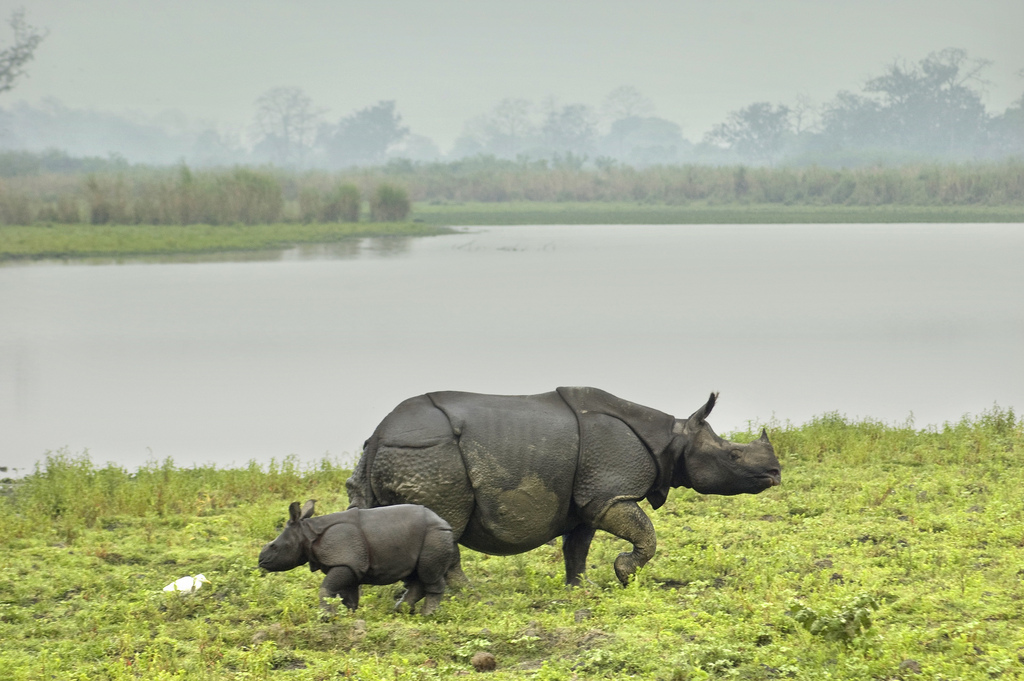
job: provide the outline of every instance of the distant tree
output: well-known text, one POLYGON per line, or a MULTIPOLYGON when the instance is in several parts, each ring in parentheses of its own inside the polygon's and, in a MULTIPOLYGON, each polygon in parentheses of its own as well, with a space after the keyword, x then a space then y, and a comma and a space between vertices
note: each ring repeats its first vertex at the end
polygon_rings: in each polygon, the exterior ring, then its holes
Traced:
POLYGON ((1015 102, 1002 114, 993 118, 990 126, 993 136, 992 142, 998 155, 1007 155, 1024 157, 1024 95, 1015 102))
MULTIPOLYGON (((1000 115, 993 118, 990 127, 994 137, 990 141, 997 152, 1002 152, 993 155, 1006 155, 1024 157, 1024 94, 1014 102, 1000 115)), ((1024 69, 1020 69, 1016 75, 1024 80, 1024 69)))
POLYGON ((492 155, 498 158, 511 159, 526 152, 537 144, 538 129, 532 118, 533 106, 528 100, 508 98, 501 101, 489 111, 468 121, 455 145, 456 155, 469 156, 481 154, 492 155))
POLYGON ((41 31, 27 24, 25 20, 25 12, 22 7, 13 11, 9 20, 9 24, 13 32, 14 42, 8 47, 0 51, 0 93, 7 92, 13 88, 16 80, 24 74, 24 66, 33 59, 37 47, 47 35, 47 31, 41 31))
POLYGON ((531 118, 533 106, 527 99, 505 99, 493 108, 490 115, 486 120, 484 127, 486 138, 485 146, 487 150, 501 158, 512 158, 527 148, 536 136, 536 126, 531 118))
POLYGON ((965 50, 949 48, 930 55, 915 68, 905 68, 895 64, 883 75, 867 82, 865 91, 879 94, 888 119, 890 132, 907 146, 948 151, 976 142, 986 123, 986 112, 979 93, 970 87, 971 83, 984 84, 979 74, 991 63, 986 60, 969 60, 965 50))
POLYGON ((410 134, 397 144, 388 148, 388 155, 390 159, 404 159, 415 162, 434 162, 441 158, 442 154, 436 143, 430 138, 422 135, 410 134))
POLYGON ((679 153, 687 143, 683 139, 680 126, 670 121, 656 117, 631 116, 614 122, 608 134, 601 141, 600 147, 602 152, 612 157, 636 166, 672 163, 678 161, 679 153))
POLYGON ((817 118, 817 108, 807 94, 801 94, 796 97, 796 102, 791 108, 791 121, 794 133, 800 135, 810 131, 816 129, 818 123, 817 118))
POLYGON ((835 99, 824 107, 822 118, 823 136, 837 147, 874 147, 885 143, 885 133, 880 128, 882 121, 882 105, 874 99, 846 91, 842 91, 837 94, 835 99))
POLYGON ((90 108, 71 108, 52 98, 45 98, 36 103, 14 102, 0 111, 0 147, 39 150, 54 148, 61 149, 76 157, 121 157, 130 163, 173 164, 185 157, 192 158, 195 133, 171 131, 145 116, 118 114, 90 108))
POLYGON ((189 155, 191 163, 198 166, 227 166, 240 163, 244 160, 246 154, 239 139, 235 135, 208 127, 197 134, 189 155))
POLYGON ((486 155, 482 139, 474 129, 476 120, 467 122, 464 126, 462 133, 455 141, 449 153, 450 158, 455 159, 463 159, 486 155))
POLYGON ((596 116, 591 107, 581 104, 571 104, 559 107, 551 105, 541 128, 541 135, 543 144, 547 151, 559 154, 585 155, 592 151, 597 135, 596 116))
POLYGON ((322 117, 323 111, 314 107, 310 98, 299 87, 276 87, 261 95, 256 101, 256 127, 260 138, 256 149, 268 155, 276 162, 286 166, 303 166, 315 140, 318 125, 322 117))
POLYGON ((379 165, 385 162, 387 150, 400 142, 409 134, 409 129, 402 125, 402 118, 396 111, 395 101, 380 101, 375 105, 359 110, 340 120, 336 126, 322 126, 318 141, 325 152, 330 163, 338 168, 360 165, 379 165))
POLYGON ((704 138, 707 142, 731 149, 743 156, 756 161, 772 164, 779 158, 786 144, 793 135, 790 109, 784 105, 773 106, 767 102, 758 102, 729 114, 726 121, 714 127, 704 138))
POLYGON ((941 154, 967 152, 983 143, 989 119, 976 86, 984 84, 981 73, 991 63, 986 60, 969 59, 965 50, 949 48, 930 55, 913 66, 894 62, 882 75, 866 81, 863 96, 842 91, 824 111, 822 133, 837 146, 856 146, 941 154))
POLYGON ((629 118, 651 116, 655 109, 654 104, 634 87, 625 85, 612 90, 605 98, 601 106, 601 110, 606 119, 613 122, 629 118))

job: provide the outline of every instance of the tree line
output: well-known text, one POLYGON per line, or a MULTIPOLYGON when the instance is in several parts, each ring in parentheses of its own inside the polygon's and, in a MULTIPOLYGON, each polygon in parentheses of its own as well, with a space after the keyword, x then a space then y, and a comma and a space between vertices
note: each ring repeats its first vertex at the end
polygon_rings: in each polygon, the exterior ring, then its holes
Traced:
MULTIPOLYGON (((192 128, 186 119, 169 114, 150 121, 128 121, 112 114, 71 109, 53 100, 34 106, 21 103, 0 109, 0 150, 59 149, 95 168, 98 160, 169 165, 185 159, 195 167, 269 164, 288 169, 376 167, 396 158, 414 162, 451 161, 479 156, 507 160, 538 160, 598 168, 623 165, 639 168, 661 165, 814 165, 848 167, 908 163, 993 160, 1024 157, 1024 94, 1003 112, 988 112, 981 98, 989 61, 970 57, 964 49, 946 48, 911 63, 896 61, 865 82, 859 92, 842 91, 819 107, 800 97, 794 103, 755 102, 730 113, 699 140, 686 139, 679 124, 656 115, 654 103, 631 85, 613 89, 599 105, 507 98, 466 122, 452 149, 444 155, 434 142, 405 126, 396 101, 383 100, 333 119, 299 87, 274 87, 256 99, 249 139, 239 131, 192 128)), ((12 89, 47 33, 27 24, 23 10, 15 10, 9 21, 15 41, 0 52, 0 94, 12 89)), ((75 172, 73 162, 64 162, 62 171, 75 172)), ((48 159, 51 168, 60 161, 59 155, 48 159)))

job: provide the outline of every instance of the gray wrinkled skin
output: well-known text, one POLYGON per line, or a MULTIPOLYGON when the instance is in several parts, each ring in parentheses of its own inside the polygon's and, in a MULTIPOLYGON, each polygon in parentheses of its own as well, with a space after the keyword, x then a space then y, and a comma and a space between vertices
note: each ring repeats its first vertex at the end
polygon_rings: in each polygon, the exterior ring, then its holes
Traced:
POLYGON ((258 558, 258 566, 268 571, 284 571, 308 563, 312 572, 321 571, 326 575, 319 590, 322 607, 333 612, 328 599, 340 597, 344 605, 351 610, 358 608, 360 584, 380 585, 403 581, 407 589, 396 605, 396 610, 406 603, 412 613, 418 601, 426 598, 422 614, 429 615, 438 607, 446 587, 445 573, 458 563, 458 549, 448 523, 424 506, 399 505, 373 509, 354 509, 313 518, 314 503, 311 499, 300 509, 297 501, 289 506, 289 519, 280 536, 263 547, 258 558))
MULTIPOLYGON (((632 543, 633 551, 618 556, 613 567, 622 585, 655 554, 656 540, 652 522, 636 503, 646 498, 656 510, 664 503, 671 487, 689 487, 702 494, 755 494, 781 483, 781 469, 765 430, 757 441, 747 444, 729 442, 716 435, 706 420, 716 401, 717 393, 687 419, 679 419, 593 388, 559 388, 553 392, 528 396, 505 396, 452 392, 431 393, 406 400, 384 419, 364 446, 364 453, 346 485, 352 509, 410 503, 429 507, 450 523, 455 540, 470 549, 503 556, 528 551, 562 535, 567 584, 578 586, 595 531, 601 529, 632 543)), ((464 577, 456 564, 449 577, 464 577)))

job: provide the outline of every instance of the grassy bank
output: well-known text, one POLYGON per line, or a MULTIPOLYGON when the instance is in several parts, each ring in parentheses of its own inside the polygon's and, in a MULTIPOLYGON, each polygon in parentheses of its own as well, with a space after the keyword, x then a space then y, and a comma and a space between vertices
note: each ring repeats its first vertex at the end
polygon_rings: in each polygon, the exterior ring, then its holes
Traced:
POLYGON ((239 252, 274 250, 298 245, 333 243, 361 237, 388 236, 424 236, 447 232, 443 227, 418 223, 293 223, 288 224, 234 225, 90 225, 0 226, 0 260, 56 258, 112 257, 239 252))
POLYGON ((737 203, 717 204, 698 202, 684 205, 646 204, 633 202, 585 203, 576 202, 444 203, 415 204, 413 217, 427 224, 446 225, 586 224, 742 224, 913 223, 1024 222, 1024 206, 946 205, 918 206, 893 204, 874 206, 821 205, 791 205, 756 203, 737 203))
POLYGON ((1024 208, 1008 206, 784 206, 772 204, 724 204, 659 205, 630 203, 517 202, 499 203, 415 203, 409 223, 289 223, 246 225, 122 225, 56 224, 21 226, 0 226, 0 260, 106 257, 127 257, 257 252, 307 244, 329 244, 360 237, 387 236, 422 236, 446 233, 449 226, 492 225, 595 224, 807 224, 1024 222, 1024 208))
MULTIPOLYGON (((1016 678, 1024 673, 1024 582, 1021 575, 1024 420, 996 407, 975 418, 924 430, 827 415, 801 426, 768 424, 784 468, 782 485, 757 496, 713 497, 677 489, 652 517, 658 533, 658 554, 627 590, 618 587, 610 564, 624 543, 600 532, 593 545, 586 587, 564 589, 560 551, 553 545, 513 557, 490 557, 466 550, 463 564, 473 584, 450 592, 437 615, 430 620, 390 612, 396 587, 366 587, 359 611, 323 619, 317 609, 318 576, 304 569, 264 576, 254 566, 259 547, 275 535, 290 501, 317 498, 322 512, 344 508, 347 471, 328 460, 304 467, 294 461, 230 470, 154 464, 132 473, 64 453, 52 454, 41 469, 0 496, 0 544, 6 557, 0 575, 0 663, 4 678, 215 679, 438 679, 471 672, 470 657, 482 650, 497 656, 496 679, 648 678, 655 679, 793 679, 1016 678), (190 598, 162 592, 160 588, 178 576, 200 572, 213 582, 190 598)), ((754 438, 758 426, 735 439, 754 438)))

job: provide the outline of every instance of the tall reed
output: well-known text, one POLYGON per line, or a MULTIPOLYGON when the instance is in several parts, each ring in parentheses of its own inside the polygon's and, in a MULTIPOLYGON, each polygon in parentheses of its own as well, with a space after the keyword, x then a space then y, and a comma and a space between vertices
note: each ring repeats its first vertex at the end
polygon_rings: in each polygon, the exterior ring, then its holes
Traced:
POLYGON ((484 157, 445 163, 404 163, 330 173, 319 171, 295 173, 265 168, 209 169, 132 167, 87 175, 25 175, 0 179, 0 223, 11 224, 91 222, 95 224, 248 224, 282 222, 358 222, 362 197, 369 197, 371 220, 407 220, 409 202, 632 202, 673 205, 701 202, 711 204, 762 204, 828 206, 1024 206, 1024 160, 999 163, 862 168, 842 170, 813 167, 765 167, 659 166, 644 168, 603 164, 597 168, 543 161, 508 161, 484 157))

